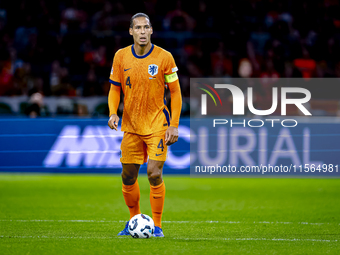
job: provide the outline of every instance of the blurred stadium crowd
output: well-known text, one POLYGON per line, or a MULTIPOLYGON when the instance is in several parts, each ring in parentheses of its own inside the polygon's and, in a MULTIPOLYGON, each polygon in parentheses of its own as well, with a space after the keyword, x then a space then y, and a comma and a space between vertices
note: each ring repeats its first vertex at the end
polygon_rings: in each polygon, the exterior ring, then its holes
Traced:
MULTIPOLYGON (((150 16, 154 31, 152 42, 172 53, 178 66, 183 98, 190 97, 190 77, 261 77, 267 81, 263 83, 263 90, 269 89, 276 79, 282 77, 303 77, 307 79, 315 77, 340 77, 340 9, 339 0, 279 0, 235 0, 222 2, 214 0, 186 1, 171 1, 166 2, 158 0, 132 1, 79 0, 67 1, 26 0, 0 1, 0 96, 26 96, 30 99, 21 111, 26 112, 30 102, 41 108, 43 98, 54 97, 80 98, 89 97, 107 97, 110 86, 108 79, 114 54, 118 49, 133 44, 132 38, 128 33, 129 22, 132 15, 138 12, 145 12, 150 16)), ((61 108, 56 113, 67 114, 88 115, 90 110, 85 107, 67 110, 61 108)), ((333 93, 320 93, 321 99, 340 99, 333 93)))

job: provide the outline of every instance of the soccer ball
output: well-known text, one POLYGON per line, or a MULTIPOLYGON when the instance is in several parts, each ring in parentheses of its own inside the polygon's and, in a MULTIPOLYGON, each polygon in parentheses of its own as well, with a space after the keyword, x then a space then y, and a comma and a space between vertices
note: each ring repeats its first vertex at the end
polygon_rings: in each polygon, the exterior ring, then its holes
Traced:
POLYGON ((138 214, 131 218, 129 222, 128 230, 130 234, 133 238, 149 238, 153 235, 154 231, 154 222, 150 216, 143 214, 138 214))

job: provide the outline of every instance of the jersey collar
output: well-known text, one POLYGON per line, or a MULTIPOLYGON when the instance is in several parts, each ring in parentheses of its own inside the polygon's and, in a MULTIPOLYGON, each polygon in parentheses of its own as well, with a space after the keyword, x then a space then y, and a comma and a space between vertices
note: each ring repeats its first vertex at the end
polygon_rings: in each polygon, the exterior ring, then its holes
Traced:
POLYGON ((132 53, 134 56, 135 57, 140 59, 145 58, 150 55, 154 48, 154 46, 155 45, 151 44, 151 48, 148 53, 142 56, 138 56, 135 52, 134 47, 134 43, 131 47, 132 53))

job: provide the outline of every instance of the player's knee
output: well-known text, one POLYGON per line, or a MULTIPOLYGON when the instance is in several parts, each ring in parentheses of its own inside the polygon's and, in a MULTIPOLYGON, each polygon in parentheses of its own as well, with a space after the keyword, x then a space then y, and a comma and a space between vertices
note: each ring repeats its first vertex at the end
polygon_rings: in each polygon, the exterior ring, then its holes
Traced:
POLYGON ((131 185, 135 183, 137 179, 137 176, 130 174, 131 173, 122 172, 122 180, 125 185, 131 185))
POLYGON ((152 171, 148 172, 148 177, 149 183, 153 186, 155 186, 161 184, 162 180, 162 172, 160 171, 152 171))

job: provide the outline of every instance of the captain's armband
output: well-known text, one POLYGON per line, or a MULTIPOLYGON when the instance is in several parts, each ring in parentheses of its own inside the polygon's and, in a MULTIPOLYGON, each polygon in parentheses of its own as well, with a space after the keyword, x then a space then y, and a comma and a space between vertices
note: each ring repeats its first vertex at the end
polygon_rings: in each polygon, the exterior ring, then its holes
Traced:
POLYGON ((163 76, 165 77, 165 81, 166 83, 170 83, 176 81, 178 78, 177 72, 174 72, 174 73, 167 75, 163 76))

